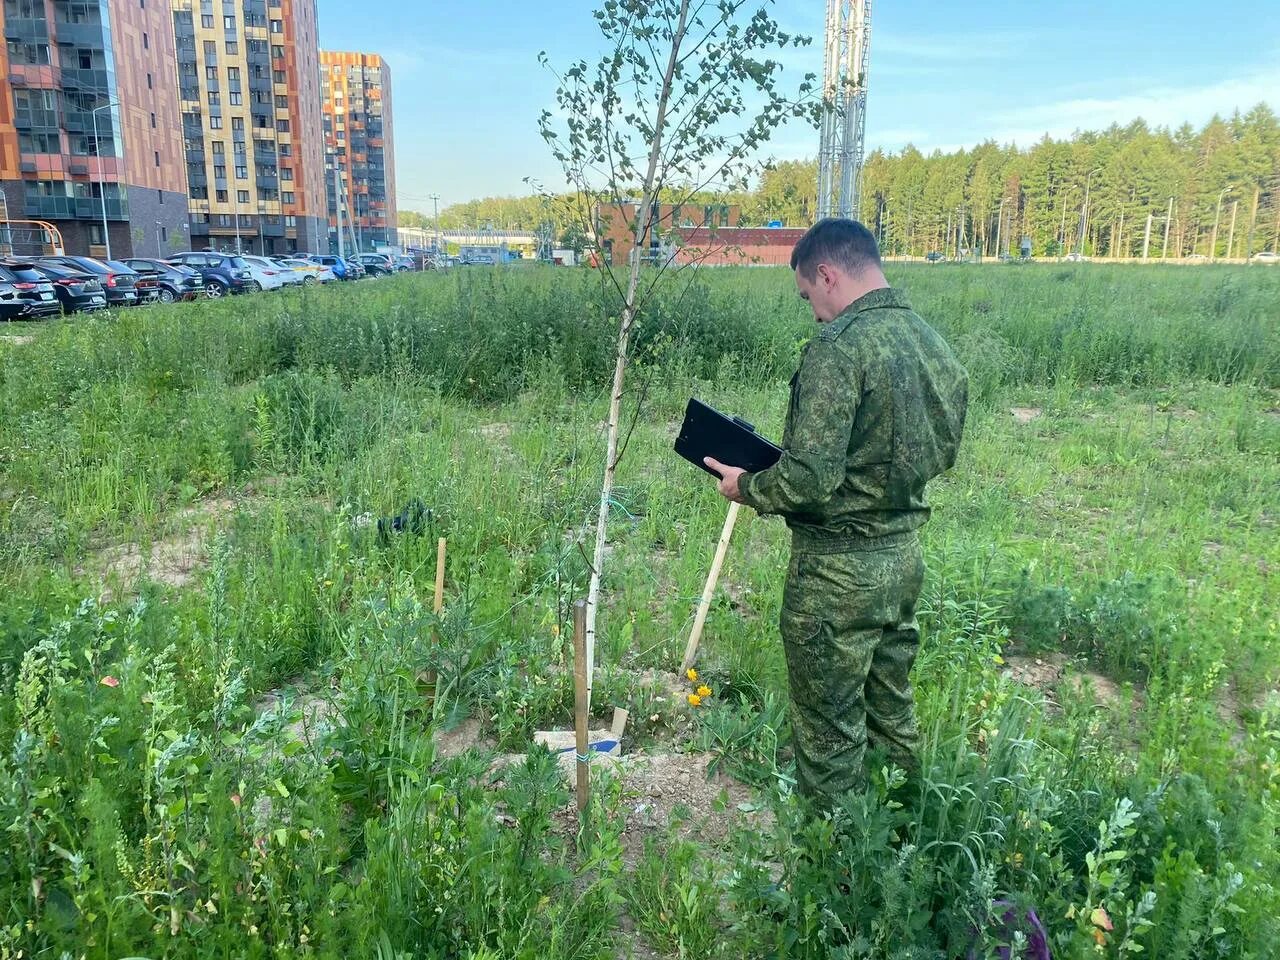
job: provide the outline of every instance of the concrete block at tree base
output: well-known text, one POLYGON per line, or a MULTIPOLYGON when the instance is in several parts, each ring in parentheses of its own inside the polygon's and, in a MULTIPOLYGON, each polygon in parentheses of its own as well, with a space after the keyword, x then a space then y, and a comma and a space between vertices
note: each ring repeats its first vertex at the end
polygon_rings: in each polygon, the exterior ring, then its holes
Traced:
MULTIPOLYGON (((575 731, 552 730, 535 732, 533 741, 556 754, 558 765, 571 786, 575 781, 576 741, 575 731)), ((621 759, 620 738, 607 729, 588 731, 590 763, 593 767, 616 768, 621 759)))

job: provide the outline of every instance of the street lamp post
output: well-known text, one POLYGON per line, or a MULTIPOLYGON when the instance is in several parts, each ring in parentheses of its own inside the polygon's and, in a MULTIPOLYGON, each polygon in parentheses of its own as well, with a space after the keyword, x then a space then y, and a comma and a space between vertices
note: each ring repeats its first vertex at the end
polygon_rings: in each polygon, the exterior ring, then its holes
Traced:
POLYGON ((156 229, 157 259, 162 258, 161 243, 161 233, 162 221, 156 219, 155 223, 156 229))
POLYGON ((435 246, 437 263, 442 256, 438 201, 440 199, 438 194, 432 194, 430 198, 433 200, 434 208, 435 246))
POLYGON ((98 129, 97 114, 101 110, 119 106, 119 101, 109 100, 105 104, 91 109, 94 134, 94 147, 98 162, 98 167, 102 222, 106 259, 112 259, 107 217, 105 190, 105 181, 98 129))

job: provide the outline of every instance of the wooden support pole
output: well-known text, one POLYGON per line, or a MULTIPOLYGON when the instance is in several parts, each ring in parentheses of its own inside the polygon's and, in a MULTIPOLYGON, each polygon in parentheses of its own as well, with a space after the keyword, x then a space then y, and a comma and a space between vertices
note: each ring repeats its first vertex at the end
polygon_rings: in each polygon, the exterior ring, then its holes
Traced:
POLYGON ((577 806, 580 814, 586 810, 589 799, 588 707, 586 633, 586 601, 579 600, 575 603, 573 613, 574 631, 575 713, 575 732, 576 754, 575 759, 577 806))
MULTIPOLYGON (((433 612, 439 616, 443 608, 446 550, 446 538, 441 537, 438 541, 437 550, 437 558, 433 612)), ((428 705, 428 717, 432 716, 434 712, 437 677, 437 672, 433 669, 427 672, 426 677, 428 705)), ((432 635, 432 648, 439 645, 439 636, 438 629, 433 628, 432 635)))
POLYGON ((445 575, 446 538, 442 537, 438 539, 436 576, 435 583, 434 612, 439 614, 443 607, 443 599, 445 575))
POLYGON ((740 506, 737 502, 731 502, 711 568, 699 605, 680 670, 683 675, 694 663, 705 622, 736 521, 740 506))

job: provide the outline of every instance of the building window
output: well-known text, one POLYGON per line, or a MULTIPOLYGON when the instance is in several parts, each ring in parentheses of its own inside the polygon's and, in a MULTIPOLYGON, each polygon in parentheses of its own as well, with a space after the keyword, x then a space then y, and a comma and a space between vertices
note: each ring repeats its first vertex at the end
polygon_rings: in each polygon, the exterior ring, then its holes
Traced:
POLYGON ((164 195, 162 190, 157 190, 157 199, 159 204, 164 204, 164 195))
POLYGON ((283 133, 288 133, 290 128, 289 125, 289 121, 285 119, 278 119, 276 122, 277 131, 283 133))
POLYGON ((153 81, 152 74, 148 71, 146 75, 147 85, 147 89, 152 91, 153 87, 153 81))
POLYGON ((206 66, 206 80, 217 82, 218 78, 217 66, 213 65, 206 66))
POLYGON ((228 198, 227 190, 223 189, 217 189, 215 192, 215 198, 217 202, 223 203, 227 202, 227 196, 228 198))
POLYGON ((236 166, 235 173, 237 179, 247 179, 248 175, 247 170, 247 166, 236 166))
POLYGON ((273 83, 280 84, 286 84, 287 82, 285 71, 275 70, 273 73, 273 83))
POLYGON ((201 26, 205 29, 212 29, 214 26, 214 18, 212 14, 202 14, 201 19, 201 26))
POLYGON ((223 17, 224 23, 224 30, 229 31, 234 31, 236 28, 236 18, 232 15, 228 15, 223 17))
POLYGON ((270 32, 274 34, 283 34, 283 24, 281 20, 270 20, 270 32))
POLYGON ((285 217, 285 225, 288 227, 296 227, 297 216, 289 215, 285 217))
POLYGON ((285 167, 280 169, 280 178, 285 181, 293 181, 293 168, 285 167))
POLYGON ((275 100, 275 107, 281 109, 286 109, 289 105, 289 100, 287 95, 276 95, 275 100))
POLYGON ((238 55, 238 40, 227 40, 225 43, 225 52, 229 55, 238 55))
POLYGON ((159 168, 160 166, 160 155, 158 151, 154 151, 154 162, 156 167, 159 168))
POLYGON ((237 202, 247 204, 249 201, 249 191, 245 190, 239 190, 237 193, 237 202))
POLYGON ((229 95, 229 101, 230 105, 242 105, 242 94, 239 92, 231 92, 229 95))
POLYGON ((207 102, 210 107, 215 107, 221 105, 220 91, 209 91, 207 98, 207 102))
POLYGON ((149 49, 149 40, 147 32, 144 31, 142 35, 143 41, 143 46, 144 50, 149 49))
POLYGON ((209 121, 211 129, 223 129, 223 118, 220 116, 210 116, 209 121))
POLYGON ((232 127, 233 131, 244 133, 244 117, 232 117, 232 127))
POLYGON ((229 66, 227 70, 228 80, 231 83, 239 83, 240 79, 240 71, 238 67, 233 66, 229 66))
POLYGON ((282 192, 282 199, 284 203, 291 204, 295 202, 295 193, 288 191, 282 192))
POLYGON ((222 141, 213 141, 212 143, 211 150, 212 154, 216 157, 225 155, 225 143, 222 141))
POLYGON ((206 59, 211 59, 216 60, 217 52, 216 42, 211 40, 205 40, 203 43, 203 48, 206 59))
POLYGON ((283 46, 277 45, 271 45, 271 54, 274 59, 284 59, 284 50, 283 46))
POLYGON ((214 167, 213 167, 215 179, 226 180, 226 165, 215 163, 214 167))
POLYGON ((161 242, 167 242, 168 238, 167 227, 162 225, 161 228, 161 242))
POLYGON ((284 157, 292 156, 292 151, 291 144, 286 143, 278 144, 278 150, 279 156, 284 157))
POLYGON ((101 223, 93 222, 88 224, 88 237, 90 245, 103 245, 104 243, 101 223))
POLYGON ((150 113, 150 124, 152 129, 157 129, 157 124, 156 117, 155 113, 150 113))

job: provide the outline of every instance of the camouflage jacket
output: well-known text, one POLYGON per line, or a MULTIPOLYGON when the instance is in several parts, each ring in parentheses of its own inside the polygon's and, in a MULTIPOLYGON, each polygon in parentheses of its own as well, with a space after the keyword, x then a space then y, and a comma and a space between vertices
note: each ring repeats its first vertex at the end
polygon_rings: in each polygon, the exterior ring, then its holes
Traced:
POLYGON ((739 479, 742 500, 762 514, 781 514, 791 528, 796 545, 821 550, 857 549, 869 539, 903 534, 918 528, 929 518, 925 484, 955 463, 967 409, 967 373, 941 337, 911 309, 903 292, 885 288, 867 293, 827 325, 804 347, 799 367, 792 381, 780 461, 773 467, 739 479))

